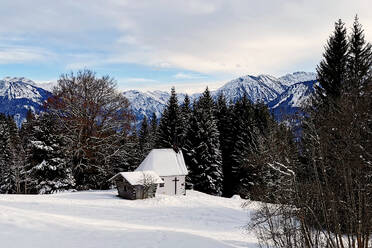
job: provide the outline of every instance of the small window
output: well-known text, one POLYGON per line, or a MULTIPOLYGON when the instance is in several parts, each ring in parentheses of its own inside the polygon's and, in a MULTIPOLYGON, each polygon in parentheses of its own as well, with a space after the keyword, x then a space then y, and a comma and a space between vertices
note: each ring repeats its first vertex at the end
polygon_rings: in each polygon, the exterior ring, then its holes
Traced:
POLYGON ((127 186, 124 186, 124 191, 128 191, 127 186))
POLYGON ((164 183, 160 183, 159 185, 160 187, 164 187, 164 183))

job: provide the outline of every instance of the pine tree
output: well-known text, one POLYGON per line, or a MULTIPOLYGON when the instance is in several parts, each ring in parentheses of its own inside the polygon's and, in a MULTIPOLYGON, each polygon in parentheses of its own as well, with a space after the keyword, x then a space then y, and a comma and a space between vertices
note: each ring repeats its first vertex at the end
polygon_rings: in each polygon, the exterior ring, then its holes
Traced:
POLYGON ((366 43, 365 38, 364 32, 362 26, 359 22, 358 18, 356 15, 354 22, 351 35, 349 39, 348 64, 348 80, 349 85, 348 89, 358 88, 364 85, 371 80, 372 76, 372 47, 370 43, 366 43))
POLYGON ((189 96, 186 94, 184 101, 184 102, 181 107, 180 112, 181 133, 180 142, 181 147, 183 147, 184 144, 186 139, 187 139, 187 134, 188 130, 190 127, 190 120, 192 113, 191 105, 189 96))
POLYGON ((142 161, 142 155, 139 143, 139 140, 137 135, 135 131, 126 139, 125 148, 124 148, 127 153, 126 162, 128 165, 127 169, 123 171, 133 171, 139 166, 142 161))
POLYGON ((224 177, 223 186, 223 196, 231 197, 233 193, 233 189, 232 187, 234 184, 232 176, 232 170, 231 166, 232 166, 231 156, 233 149, 234 144, 233 135, 232 112, 232 108, 233 104, 230 104, 230 106, 227 106, 226 98, 222 93, 218 98, 216 102, 215 113, 219 135, 219 139, 222 158, 222 169, 224 177))
POLYGON ((4 114, 0 113, 0 174, 0 193, 16 193, 16 180, 12 162, 13 156, 10 145, 10 135, 8 123, 7 118, 4 114))
POLYGON ((9 116, 7 118, 7 123, 9 131, 10 138, 9 143, 9 147, 12 157, 10 165, 15 182, 15 188, 16 192, 14 193, 21 193, 22 189, 21 190, 21 185, 22 181, 21 172, 23 168, 23 163, 25 155, 24 151, 19 134, 19 130, 15 122, 13 117, 9 116))
POLYGON ((158 121, 157 117, 155 113, 153 113, 150 122, 150 138, 151 148, 154 148, 156 140, 158 129, 158 121))
POLYGON ((330 37, 325 48, 325 51, 323 55, 324 59, 320 63, 317 68, 318 80, 321 86, 322 87, 317 87, 317 93, 316 102, 320 104, 326 102, 333 101, 340 97, 342 89, 345 85, 347 69, 347 61, 348 43, 346 35, 347 35, 346 29, 341 19, 335 23, 335 29, 333 33, 330 37))
POLYGON ((220 195, 222 194, 222 187, 223 177, 221 165, 222 162, 219 141, 219 135, 214 113, 214 103, 207 88, 199 100, 194 106, 193 114, 190 122, 190 126, 185 147, 186 152, 185 155, 186 163, 189 170, 189 179, 193 184, 195 189, 209 194, 220 195))
POLYGON ((66 142, 58 127, 58 125, 53 117, 47 114, 45 114, 31 121, 27 121, 28 128, 28 132, 23 131, 23 138, 25 142, 24 146, 26 151, 25 167, 23 172, 25 193, 31 193, 46 194, 65 190, 73 188, 75 185, 75 181, 73 177, 71 168, 72 166, 70 161, 66 154, 66 142))
POLYGON ((259 131, 256 125, 253 105, 249 100, 245 94, 242 99, 239 100, 235 103, 233 116, 234 136, 234 144, 231 156, 232 160, 232 169, 231 171, 234 184, 233 187, 233 192, 247 197, 252 187, 257 179, 257 171, 256 169, 249 159, 252 153, 258 152, 257 141, 259 135, 259 131))
POLYGON ((159 125, 156 145, 157 148, 170 148, 175 146, 179 146, 179 144, 181 133, 180 113, 177 96, 174 86, 171 90, 171 95, 167 105, 164 110, 159 125))
POLYGON ((138 137, 140 150, 141 156, 141 160, 145 158, 151 149, 150 132, 147 117, 145 116, 141 124, 141 128, 140 128, 138 137))

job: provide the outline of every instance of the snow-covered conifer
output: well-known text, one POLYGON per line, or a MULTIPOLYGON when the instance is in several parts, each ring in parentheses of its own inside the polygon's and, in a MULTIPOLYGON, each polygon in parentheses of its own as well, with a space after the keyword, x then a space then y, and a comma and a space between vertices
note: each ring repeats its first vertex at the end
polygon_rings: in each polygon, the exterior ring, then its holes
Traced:
POLYGON ((71 162, 66 154, 66 142, 55 119, 52 116, 45 114, 27 123, 28 132, 23 134, 24 145, 26 152, 25 166, 23 172, 25 193, 35 193, 46 194, 65 190, 73 188, 75 185, 75 181, 72 174, 72 169, 71 162))
POLYGON ((187 140, 185 146, 185 157, 189 172, 189 179, 193 184, 195 189, 209 194, 220 195, 222 194, 222 185, 223 179, 221 154, 219 140, 219 134, 214 114, 214 103, 207 88, 199 100, 199 101, 194 104, 193 114, 190 121, 190 127, 187 136, 187 140))
POLYGON ((162 116, 160 120, 157 136, 157 140, 156 145, 157 148, 170 148, 174 146, 174 145, 179 146, 179 141, 181 134, 180 113, 177 96, 174 86, 171 90, 171 95, 166 107, 165 108, 162 116))

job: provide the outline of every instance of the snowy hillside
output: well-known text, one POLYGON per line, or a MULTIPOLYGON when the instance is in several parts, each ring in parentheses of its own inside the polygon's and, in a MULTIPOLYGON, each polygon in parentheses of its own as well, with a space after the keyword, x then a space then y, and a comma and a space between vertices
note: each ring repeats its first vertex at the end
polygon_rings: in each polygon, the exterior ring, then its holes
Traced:
POLYGON ((53 248, 65 247, 76 248, 84 247, 95 248, 107 247, 112 248, 161 247, 165 248, 198 247, 208 248, 231 247, 257 247, 255 236, 246 232, 243 227, 249 220, 248 211, 241 208, 243 200, 234 198, 230 199, 212 196, 194 191, 188 191, 186 196, 171 196, 161 195, 156 198, 134 201, 121 199, 116 196, 116 190, 108 191, 92 191, 46 195, 0 195, 0 233, 1 247, 14 248, 24 247, 53 248))
POLYGON ((28 79, 24 78, 14 78, 6 77, 2 80, 0 80, 0 112, 3 113, 14 116, 18 126, 23 122, 26 116, 27 110, 30 109, 38 114, 42 109, 43 103, 50 95, 50 93, 42 88, 36 87, 34 82, 28 79))

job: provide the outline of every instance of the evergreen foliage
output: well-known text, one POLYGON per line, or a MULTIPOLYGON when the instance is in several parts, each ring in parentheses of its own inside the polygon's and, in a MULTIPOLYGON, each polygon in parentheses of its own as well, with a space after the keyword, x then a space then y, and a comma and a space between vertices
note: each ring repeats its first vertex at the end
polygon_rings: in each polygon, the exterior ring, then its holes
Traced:
POLYGON ((187 131, 189 130, 190 126, 190 121, 192 113, 191 105, 189 96, 186 94, 184 101, 181 107, 180 108, 180 119, 181 129, 180 142, 180 146, 183 147, 186 139, 187 139, 187 131))
POLYGON ((71 163, 66 154, 66 141, 61 133, 61 131, 56 122, 56 119, 47 114, 45 114, 35 119, 29 118, 25 127, 22 128, 23 134, 24 146, 26 153, 25 163, 23 172, 25 193, 31 193, 46 194, 65 190, 73 188, 75 185, 75 181, 72 174, 71 163))
POLYGON ((222 184, 223 180, 221 152, 219 142, 219 134, 214 114, 214 103, 207 88, 196 104, 194 104, 194 108, 189 130, 187 135, 188 139, 185 146, 185 155, 189 172, 189 178, 194 187, 194 189, 211 194, 218 195, 222 195, 222 184))
POLYGON ((14 154, 12 152, 10 144, 10 139, 11 139, 8 125, 7 118, 4 114, 0 114, 0 193, 16 193, 16 186, 15 188, 16 181, 15 174, 13 168, 13 162, 12 164, 14 154))
POLYGON ((154 148, 155 146, 156 139, 158 131, 158 121, 157 117, 155 113, 153 113, 150 122, 149 132, 150 134, 150 144, 151 148, 154 148))
POLYGON ((232 170, 232 160, 231 155, 234 149, 234 144, 235 142, 233 138, 234 136, 233 115, 232 111, 233 107, 233 104, 227 105, 226 99, 222 93, 218 97, 215 108, 215 115, 217 122, 217 126, 219 133, 219 137, 220 147, 222 159, 222 169, 224 177, 223 178, 223 196, 229 197, 233 195, 233 190, 234 180, 232 170))
POLYGON ((148 121, 146 115, 142 121, 141 126, 139 132, 138 139, 139 141, 140 155, 142 161, 145 158, 152 148, 151 141, 151 135, 149 126, 148 121))
POLYGON ((335 29, 333 33, 330 37, 325 48, 324 57, 317 68, 318 80, 321 86, 317 88, 317 95, 318 99, 317 102, 321 104, 325 102, 333 101, 337 99, 341 94, 342 90, 345 86, 347 67, 347 60, 348 47, 347 34, 346 29, 344 23, 340 20, 335 23, 335 29))
POLYGON ((231 154, 232 163, 232 167, 231 171, 234 184, 233 187, 233 193, 240 193, 247 197, 252 186, 254 186, 257 176, 255 168, 249 159, 250 155, 255 152, 258 152, 257 142, 258 134, 258 130, 255 124, 254 107, 252 103, 248 99, 245 94, 242 99, 238 100, 234 105, 233 114, 234 139, 233 150, 231 154))
POLYGON ((352 27, 351 34, 349 40, 348 63, 348 85, 347 89, 350 90, 364 86, 371 80, 372 76, 372 48, 371 44, 365 41, 365 37, 362 26, 359 22, 358 16, 356 16, 352 27))
POLYGON ((157 136, 156 147, 159 148, 170 148, 175 146, 179 146, 179 142, 181 137, 181 121, 180 112, 177 95, 174 86, 171 90, 171 95, 167 105, 164 110, 159 125, 157 136))

